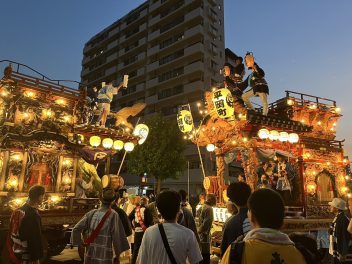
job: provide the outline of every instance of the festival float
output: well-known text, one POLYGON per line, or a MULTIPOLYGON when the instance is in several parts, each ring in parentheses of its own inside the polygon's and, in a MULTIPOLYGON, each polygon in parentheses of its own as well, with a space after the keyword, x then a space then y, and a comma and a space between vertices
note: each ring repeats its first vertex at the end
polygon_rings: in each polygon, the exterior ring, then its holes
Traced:
POLYGON ((0 82, 0 127, 1 131, 0 144, 0 234, 1 238, 0 249, 4 246, 6 234, 9 224, 11 212, 25 203, 28 191, 31 186, 38 184, 45 186, 46 192, 46 198, 40 210, 42 220, 45 245, 48 244, 47 255, 57 255, 64 249, 68 242, 70 228, 79 221, 84 214, 99 205, 99 191, 102 187, 102 182, 96 171, 97 163, 105 163, 105 175, 103 178, 103 186, 110 185, 116 188, 123 186, 123 179, 118 176, 127 153, 133 151, 135 145, 144 143, 148 133, 148 128, 145 124, 131 125, 126 118, 137 115, 146 105, 141 104, 121 109, 118 113, 111 113, 115 118, 116 122, 107 128, 94 126, 90 124, 95 112, 90 106, 85 90, 81 86, 78 90, 61 83, 75 84, 67 81, 53 81, 23 64, 7 61, 0 62, 9 64, 4 71, 4 76, 0 82), (117 175, 110 175, 110 163, 112 156, 124 150, 123 158, 117 175), (93 187, 87 196, 95 198, 77 197, 77 183, 83 181, 87 183, 91 180, 93 187), (31 72, 36 78, 23 72, 31 72))
MULTIPOLYGON (((225 207, 225 203, 228 199, 226 195, 226 185, 224 179, 225 166, 234 160, 241 162, 246 182, 251 186, 252 190, 257 189, 263 171, 267 174, 269 182, 275 178, 282 178, 289 186, 289 199, 285 205, 286 215, 283 230, 287 232, 298 231, 326 231, 333 218, 329 210, 328 202, 335 197, 350 198, 350 163, 343 150, 343 141, 336 140, 336 127, 341 116, 341 110, 333 100, 291 91, 286 91, 284 97, 270 104, 268 116, 262 115, 262 109, 250 110, 246 109, 239 99, 233 96, 229 89, 221 87, 205 92, 204 103, 197 103, 197 108, 189 105, 179 106, 177 121, 180 129, 184 134, 184 138, 196 144, 201 162, 204 179, 203 185, 207 193, 216 194, 219 203, 214 209, 214 230, 221 231, 223 223, 229 216, 225 207), (294 174, 291 181, 286 175, 275 175, 262 169, 265 162, 271 162, 274 168, 278 156, 284 157, 287 166, 291 167, 294 174), (202 147, 207 149, 216 160, 216 175, 206 175, 203 166, 201 151, 202 147), (194 122, 192 110, 197 110, 198 124, 194 122)), ((214 240, 219 242, 222 238, 214 240)), ((219 238, 219 233, 214 236, 219 238)))

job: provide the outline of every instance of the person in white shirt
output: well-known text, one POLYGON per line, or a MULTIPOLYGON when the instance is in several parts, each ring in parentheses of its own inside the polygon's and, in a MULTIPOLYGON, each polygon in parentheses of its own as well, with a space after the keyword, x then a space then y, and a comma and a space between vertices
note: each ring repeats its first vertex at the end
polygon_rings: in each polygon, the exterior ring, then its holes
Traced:
POLYGON ((194 234, 191 230, 181 225, 177 224, 176 220, 180 210, 180 204, 181 200, 179 194, 175 191, 168 191, 163 192, 158 195, 156 203, 159 211, 164 220, 164 224, 154 225, 148 228, 145 232, 139 252, 137 262, 141 264, 151 264, 149 263, 158 264, 184 264, 188 259, 188 263, 193 264, 198 263, 203 260, 198 243, 194 234), (161 234, 164 230, 165 236, 165 242, 164 242, 161 234), (170 247, 170 253, 167 252, 167 247, 170 247))

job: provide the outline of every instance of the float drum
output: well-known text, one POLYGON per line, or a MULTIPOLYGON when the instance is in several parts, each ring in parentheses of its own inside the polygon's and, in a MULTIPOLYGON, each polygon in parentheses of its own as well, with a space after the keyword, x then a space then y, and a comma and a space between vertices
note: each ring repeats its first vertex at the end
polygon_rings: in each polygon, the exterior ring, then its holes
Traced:
POLYGON ((123 177, 111 174, 109 175, 104 175, 102 178, 102 184, 103 188, 107 188, 109 187, 115 190, 116 191, 120 189, 120 188, 124 186, 124 182, 123 177))

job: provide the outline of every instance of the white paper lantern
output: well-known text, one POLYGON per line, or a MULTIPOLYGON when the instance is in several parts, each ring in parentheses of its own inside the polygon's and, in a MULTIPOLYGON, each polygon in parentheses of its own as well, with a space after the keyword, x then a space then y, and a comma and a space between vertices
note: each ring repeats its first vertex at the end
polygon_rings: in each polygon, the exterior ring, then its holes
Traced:
POLYGON ((271 132, 270 130, 269 139, 274 141, 279 139, 279 132, 275 130, 272 130, 271 132))
POLYGON ((280 132, 279 137, 279 141, 283 142, 287 142, 289 138, 289 134, 286 132, 280 132))
POLYGON ((208 144, 206 147, 207 151, 212 152, 215 150, 215 145, 213 144, 208 144))
POLYGON ((258 137, 261 139, 265 139, 269 138, 270 132, 268 129, 262 128, 264 129, 260 129, 258 132, 258 137))
POLYGON ((128 142, 124 144, 124 148, 126 152, 129 152, 133 151, 134 147, 135 147, 134 143, 130 142, 128 142))
POLYGON ((104 148, 109 149, 113 146, 113 140, 110 138, 105 138, 104 140, 103 138, 102 144, 104 148))
POLYGON ((290 133, 289 136, 288 142, 289 141, 291 143, 297 143, 299 141, 299 137, 298 134, 294 133, 290 133))

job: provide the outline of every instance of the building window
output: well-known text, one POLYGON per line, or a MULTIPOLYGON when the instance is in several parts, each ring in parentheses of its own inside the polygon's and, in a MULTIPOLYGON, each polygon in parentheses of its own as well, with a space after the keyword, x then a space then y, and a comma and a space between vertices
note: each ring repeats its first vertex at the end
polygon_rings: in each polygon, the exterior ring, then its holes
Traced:
POLYGON ((172 5, 171 8, 169 8, 164 11, 160 13, 160 18, 162 18, 166 16, 179 8, 184 4, 184 0, 180 1, 176 2, 178 3, 172 5))
POLYGON ((184 38, 184 34, 183 33, 179 33, 181 34, 178 34, 161 42, 159 45, 159 48, 162 49, 169 46, 178 41, 183 39, 184 38))
POLYGON ((184 72, 184 68, 182 67, 175 69, 164 73, 158 76, 158 82, 162 82, 179 76, 180 74, 181 76, 184 72))
POLYGON ((165 115, 169 115, 176 114, 177 112, 177 110, 178 106, 174 106, 170 107, 165 107, 161 109, 161 112, 165 115))
POLYGON ((220 3, 218 6, 219 11, 220 10, 222 9, 220 3))
POLYGON ((184 54, 184 49, 180 49, 182 50, 179 50, 169 55, 164 57, 159 60, 159 65, 162 65, 172 61, 183 56, 184 54))
POLYGON ((184 23, 184 16, 179 16, 181 17, 178 17, 171 22, 165 25, 160 28, 160 33, 162 33, 182 23, 183 21, 184 23))
POLYGON ((133 43, 131 45, 130 43, 127 47, 126 45, 125 52, 126 52, 134 48, 138 47, 139 41, 138 40, 133 43))
POLYGON ((133 22, 137 20, 139 18, 140 14, 141 13, 137 13, 130 15, 126 20, 126 24, 128 25, 133 22))
POLYGON ((136 93, 136 85, 133 85, 126 88, 127 89, 122 89, 122 96, 123 96, 134 93, 135 91, 136 93))
POLYGON ((216 62, 212 60, 211 61, 211 68, 213 69, 217 69, 218 66, 216 62))
POLYGON ((124 66, 126 66, 138 60, 138 55, 134 55, 130 57, 125 60, 124 61, 124 66))
POLYGON ((133 71, 128 74, 129 76, 129 78, 133 78, 133 77, 137 76, 137 70, 135 70, 133 71))
POLYGON ((132 30, 126 32, 125 37, 128 38, 133 35, 137 33, 138 31, 139 33, 139 27, 137 27, 132 30))
POLYGON ((183 93, 184 89, 183 90, 183 85, 177 85, 179 86, 175 86, 175 87, 163 90, 158 93, 158 98, 159 100, 162 99, 173 96, 178 94, 183 93))

